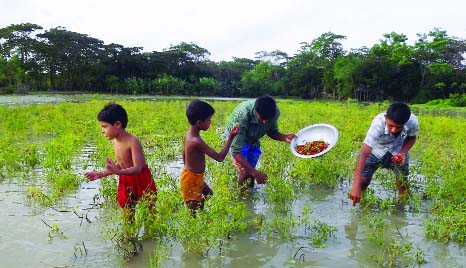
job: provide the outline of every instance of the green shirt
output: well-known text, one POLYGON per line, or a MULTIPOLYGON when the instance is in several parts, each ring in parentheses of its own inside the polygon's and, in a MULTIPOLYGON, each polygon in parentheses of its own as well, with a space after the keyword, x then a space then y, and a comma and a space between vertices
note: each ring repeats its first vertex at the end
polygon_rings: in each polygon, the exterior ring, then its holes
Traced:
POLYGON ((259 122, 255 113, 254 109, 255 99, 251 100, 248 100, 241 103, 234 109, 227 120, 226 127, 227 131, 231 130, 236 123, 238 123, 240 129, 239 133, 233 140, 231 147, 232 152, 237 153, 241 152, 242 148, 245 144, 255 144, 259 145, 259 139, 265 135, 269 131, 274 130, 278 131, 277 120, 280 114, 277 106, 277 114, 272 118, 268 120, 266 124, 263 124, 259 122))

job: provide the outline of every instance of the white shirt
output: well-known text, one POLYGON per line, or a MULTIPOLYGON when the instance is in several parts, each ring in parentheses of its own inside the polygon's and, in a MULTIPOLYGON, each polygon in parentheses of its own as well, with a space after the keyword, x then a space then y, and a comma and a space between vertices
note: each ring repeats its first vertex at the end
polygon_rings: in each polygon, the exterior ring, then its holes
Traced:
POLYGON ((400 150, 407 136, 412 137, 418 135, 419 131, 419 125, 418 120, 416 116, 412 114, 407 122, 403 127, 401 131, 397 136, 390 134, 386 125, 385 113, 380 113, 374 118, 368 131, 365 138, 364 143, 371 147, 372 149, 371 153, 380 159, 388 152, 393 154, 397 154, 400 150))

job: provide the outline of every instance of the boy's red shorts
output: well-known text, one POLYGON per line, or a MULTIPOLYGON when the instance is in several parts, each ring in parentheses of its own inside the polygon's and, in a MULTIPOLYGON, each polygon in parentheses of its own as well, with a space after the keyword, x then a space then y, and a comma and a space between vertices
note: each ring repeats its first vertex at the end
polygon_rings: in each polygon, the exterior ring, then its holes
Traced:
POLYGON ((154 181, 153 181, 151 173, 147 165, 145 165, 140 173, 136 175, 119 175, 118 191, 117 196, 117 200, 119 204, 122 208, 128 207, 133 208, 143 195, 150 195, 157 196, 157 189, 154 181))

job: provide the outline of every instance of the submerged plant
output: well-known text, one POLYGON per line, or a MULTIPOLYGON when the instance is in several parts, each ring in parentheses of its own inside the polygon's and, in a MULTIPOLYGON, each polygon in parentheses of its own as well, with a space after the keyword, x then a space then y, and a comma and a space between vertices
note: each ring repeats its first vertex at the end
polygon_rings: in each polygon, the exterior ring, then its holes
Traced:
POLYGON ((42 220, 45 225, 50 228, 50 231, 48 233, 49 240, 54 240, 52 239, 57 238, 66 239, 67 238, 64 234, 59 227, 60 226, 56 223, 52 223, 54 224, 50 225, 43 220, 42 220))
POLYGON ((36 187, 28 187, 27 190, 27 197, 30 201, 38 204, 44 206, 50 206, 53 202, 52 203, 52 198, 47 195, 48 194, 43 193, 43 192, 40 188, 36 187))
POLYGON ((414 249, 412 243, 402 240, 400 241, 395 239, 384 247, 383 252, 378 262, 385 267, 395 268, 396 267, 404 267, 408 266, 413 267, 421 267, 421 264, 425 264, 425 260, 423 257, 423 251, 417 248, 417 251, 413 252, 414 249))
POLYGON ((387 225, 387 224, 383 216, 377 214, 372 217, 369 218, 369 221, 367 233, 367 238, 368 240, 373 242, 380 246, 384 243, 385 239, 385 232, 387 225))
POLYGON ((311 246, 315 248, 325 248, 327 247, 326 242, 333 234, 337 229, 336 227, 328 225, 327 223, 320 221, 316 219, 313 219, 311 224, 306 227, 307 232, 310 233, 309 241, 311 246))

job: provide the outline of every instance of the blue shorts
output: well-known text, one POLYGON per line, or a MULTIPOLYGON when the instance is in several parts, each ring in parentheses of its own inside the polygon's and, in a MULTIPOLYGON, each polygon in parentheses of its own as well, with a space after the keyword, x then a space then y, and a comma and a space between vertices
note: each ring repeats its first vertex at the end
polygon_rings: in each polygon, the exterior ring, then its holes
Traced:
POLYGON ((403 180, 407 180, 409 173, 409 156, 407 153, 406 155, 404 164, 400 165, 397 165, 392 162, 387 163, 383 163, 382 159, 378 159, 377 157, 372 154, 371 154, 367 157, 362 173, 362 177, 372 178, 372 177, 376 170, 380 167, 390 169, 394 172, 397 178, 401 175, 403 176, 403 180))
MULTIPOLYGON (((259 142, 254 144, 246 144, 242 146, 241 153, 242 155, 255 169, 258 162, 259 158, 262 153, 259 142)), ((229 135, 229 131, 226 130, 225 133, 226 138, 228 139, 229 135)), ((232 153, 231 149, 230 147, 229 152, 232 153)), ((236 161, 234 161, 235 165, 240 163, 236 163, 236 161)))
POLYGON ((246 144, 242 147, 241 153, 245 159, 247 159, 250 164, 251 164, 255 169, 258 162, 259 158, 262 153, 261 148, 260 150, 260 145, 256 145, 246 144))

